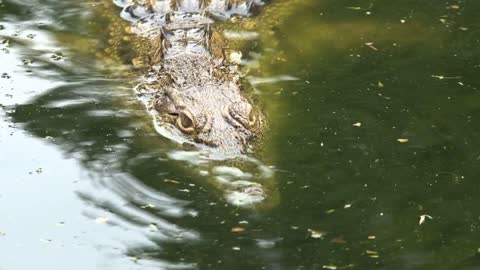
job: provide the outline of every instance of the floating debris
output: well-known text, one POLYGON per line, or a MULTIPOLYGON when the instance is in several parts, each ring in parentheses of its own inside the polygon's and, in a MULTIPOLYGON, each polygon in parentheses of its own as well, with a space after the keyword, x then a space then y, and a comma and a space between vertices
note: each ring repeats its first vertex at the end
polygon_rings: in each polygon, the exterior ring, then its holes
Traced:
POLYGON ((312 238, 319 239, 319 238, 323 239, 323 238, 326 234, 326 232, 310 229, 307 230, 310 232, 312 238))
POLYGON ((458 5, 451 5, 446 8, 448 9, 457 11, 461 9, 462 8, 458 5))
POLYGON ((402 143, 406 143, 410 140, 405 138, 404 138, 400 138, 396 140, 399 142, 402 143))
POLYGON ((333 265, 323 265, 322 268, 325 269, 334 270, 338 269, 337 266, 333 265))
POLYGON ((97 217, 95 220, 95 222, 100 223, 104 223, 108 222, 109 219, 106 217, 97 217))
POLYGON ((149 225, 149 227, 151 232, 155 232, 159 231, 159 230, 156 224, 152 223, 149 225))
POLYGON ((367 250, 366 251, 367 256, 369 256, 371 258, 379 258, 379 253, 377 251, 367 250))
POLYGON ((139 207, 143 209, 151 208, 155 208, 155 205, 148 203, 150 204, 143 205, 139 207))
POLYGON ((448 79, 459 79, 463 77, 459 76, 451 76, 435 75, 431 75, 432 78, 436 78, 441 80, 448 79))
POLYGON ((231 227, 231 232, 236 233, 238 233, 246 231, 246 229, 242 227, 233 227, 232 229, 231 227))
POLYGON ((361 127, 362 125, 362 123, 358 122, 352 125, 355 127, 361 127))
POLYGON ((424 222, 425 224, 425 222, 427 218, 431 220, 432 218, 433 220, 433 217, 429 215, 421 215, 419 218, 419 225, 422 225, 424 222))
POLYGON ((365 43, 366 46, 376 51, 378 51, 378 48, 374 47, 372 42, 367 42, 369 43, 365 43))
POLYGON ((370 3, 368 7, 366 8, 358 6, 347 6, 346 9, 357 10, 369 10, 373 8, 373 3, 370 3))
POLYGON ((167 183, 170 183, 179 184, 181 183, 177 181, 172 179, 164 179, 163 181, 167 183))

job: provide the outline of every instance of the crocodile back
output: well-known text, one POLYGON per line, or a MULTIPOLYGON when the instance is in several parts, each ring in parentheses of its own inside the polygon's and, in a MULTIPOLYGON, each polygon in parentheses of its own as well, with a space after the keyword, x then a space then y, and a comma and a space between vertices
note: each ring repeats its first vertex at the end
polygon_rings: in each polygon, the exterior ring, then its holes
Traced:
POLYGON ((121 17, 134 23, 135 27, 133 29, 135 33, 155 39, 159 37, 162 41, 162 54, 164 58, 174 57, 178 55, 204 54, 209 52, 210 25, 216 20, 224 20, 233 16, 249 16, 253 8, 261 4, 260 0, 133 0, 114 0, 115 4, 122 7, 121 17))
POLYGON ((135 88, 137 94, 154 118, 160 133, 179 142, 189 142, 202 148, 217 149, 219 153, 226 157, 238 156, 249 151, 263 124, 263 116, 243 94, 237 65, 241 62, 241 53, 232 51, 220 33, 213 30, 211 26, 216 20, 237 16, 248 16, 253 7, 260 4, 259 0, 114 0, 122 9, 122 17, 132 22, 132 32, 147 38, 142 40, 147 51, 146 59, 140 59, 141 64, 147 62, 146 69, 135 88))
POLYGON ((156 14, 164 14, 174 12, 203 13, 208 13, 212 16, 219 19, 227 19, 234 15, 245 16, 249 16, 253 8, 262 4, 262 0, 133 0, 114 0, 115 4, 123 8, 122 17, 127 20, 134 22, 149 15, 156 14))

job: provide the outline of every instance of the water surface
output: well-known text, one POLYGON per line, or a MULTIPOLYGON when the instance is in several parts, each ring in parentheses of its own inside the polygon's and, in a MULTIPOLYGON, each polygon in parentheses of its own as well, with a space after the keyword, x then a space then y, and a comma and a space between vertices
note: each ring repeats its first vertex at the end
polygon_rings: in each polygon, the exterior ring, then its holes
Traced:
POLYGON ((127 42, 109 51, 108 27, 122 26, 118 11, 109 2, 55 1, 9 1, 1 3, 0 88, 0 166, 2 174, 0 185, 0 269, 416 269, 480 269, 479 245, 476 237, 480 224, 478 186, 480 94, 477 79, 480 66, 478 4, 473 1, 354 1, 348 0, 294 1, 286 8, 274 0, 257 17, 256 34, 242 32, 234 25, 226 23, 220 27, 246 39, 238 46, 243 51, 246 77, 252 84, 250 91, 270 122, 265 138, 252 156, 258 163, 207 162, 189 154, 191 150, 157 134, 148 115, 132 93, 132 84, 136 75, 123 60, 128 57, 127 42), (228 177, 245 177, 225 167, 239 167, 269 189, 271 197, 265 207, 241 208, 228 203, 221 185, 214 181, 220 167, 228 177), (263 167, 272 174, 260 178, 263 167), (99 16, 109 11, 110 17, 99 16))

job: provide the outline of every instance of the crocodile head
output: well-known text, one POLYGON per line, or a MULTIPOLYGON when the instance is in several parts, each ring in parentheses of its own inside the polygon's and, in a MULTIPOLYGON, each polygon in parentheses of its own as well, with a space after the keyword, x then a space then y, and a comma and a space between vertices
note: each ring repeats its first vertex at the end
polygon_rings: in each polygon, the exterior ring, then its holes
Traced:
POLYGON ((222 154, 228 156, 240 155, 247 152, 258 133, 263 121, 263 117, 261 113, 253 108, 252 104, 245 98, 241 96, 237 84, 226 81, 217 83, 210 83, 200 86, 191 86, 187 88, 166 90, 163 94, 155 99, 154 104, 161 125, 170 127, 169 130, 185 138, 190 142, 215 148, 222 154))

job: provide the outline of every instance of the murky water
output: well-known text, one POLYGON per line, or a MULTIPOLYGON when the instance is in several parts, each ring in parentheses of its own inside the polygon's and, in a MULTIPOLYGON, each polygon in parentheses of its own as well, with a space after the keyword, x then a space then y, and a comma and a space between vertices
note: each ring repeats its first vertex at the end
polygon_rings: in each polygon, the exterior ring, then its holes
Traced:
POLYGON ((477 79, 480 66, 479 2, 471 1, 352 1, 348 0, 282 1, 271 1, 257 17, 257 32, 246 32, 228 23, 219 26, 232 38, 238 39, 244 56, 243 70, 254 89, 250 91, 270 122, 264 139, 249 161, 210 161, 190 149, 156 134, 150 117, 131 91, 136 75, 124 60, 128 54, 128 40, 120 45, 109 43, 108 28, 129 25, 119 17, 120 11, 108 1, 9 1, 0 2, 0 172, 0 269, 391 269, 480 269, 480 245, 477 240, 480 218, 478 207, 480 147, 479 135, 480 87, 477 79), (268 198, 251 208, 236 207, 228 197, 226 181, 247 180, 257 182, 268 190, 268 198))

